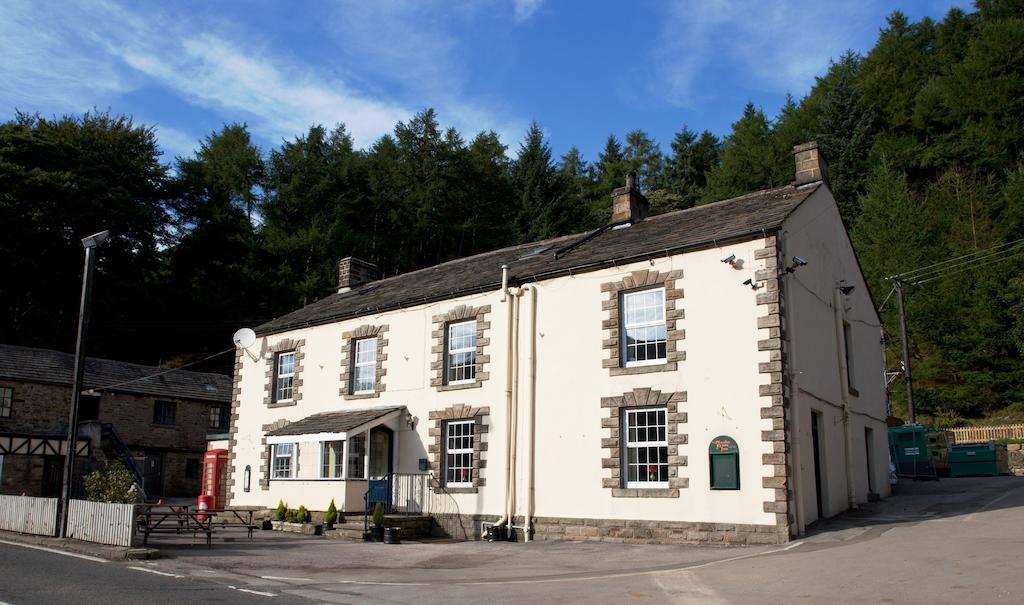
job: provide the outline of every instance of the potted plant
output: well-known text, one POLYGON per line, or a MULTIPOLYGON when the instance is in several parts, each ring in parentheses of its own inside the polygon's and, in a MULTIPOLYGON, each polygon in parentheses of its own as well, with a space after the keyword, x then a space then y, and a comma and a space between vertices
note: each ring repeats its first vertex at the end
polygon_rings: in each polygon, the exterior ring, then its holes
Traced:
POLYGON ((332 498, 324 516, 324 531, 330 531, 334 529, 334 524, 337 520, 338 516, 338 512, 334 501, 332 498))
POLYGON ((285 515, 285 522, 292 523, 296 522, 296 510, 292 509, 287 509, 285 515))
POLYGON ((279 521, 284 521, 286 516, 287 510, 286 504, 281 499, 275 511, 274 520, 279 521))
POLYGON ((384 516, 382 503, 376 502, 374 509, 372 519, 374 526, 371 530, 371 537, 373 542, 383 542, 384 538, 384 516))

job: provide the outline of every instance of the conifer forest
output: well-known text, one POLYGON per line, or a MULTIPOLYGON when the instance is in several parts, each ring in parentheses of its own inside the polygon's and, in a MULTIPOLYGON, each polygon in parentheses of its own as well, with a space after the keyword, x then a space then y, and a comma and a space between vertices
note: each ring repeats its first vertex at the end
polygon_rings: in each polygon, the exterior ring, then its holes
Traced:
MULTIPOLYGON (((50 118, 24 111, 0 126, 0 316, 0 342, 72 350, 81 284, 81 237, 108 228, 113 235, 99 259, 89 354, 144 363, 185 364, 230 348, 231 334, 335 292, 338 259, 351 255, 376 263, 385 277, 492 249, 597 228, 611 216, 611 193, 634 170, 656 214, 674 211, 793 181, 793 145, 816 139, 829 163, 829 179, 887 331, 887 368, 899 373, 901 348, 891 276, 904 276, 918 414, 940 427, 975 421, 1024 421, 1024 2, 979 0, 971 12, 953 9, 941 20, 910 21, 898 11, 890 16, 869 53, 835 56, 813 87, 774 109, 737 101, 732 130, 720 138, 696 124, 682 124, 670 141, 656 141, 642 129, 610 134, 598 157, 586 158, 575 147, 558 156, 550 147, 541 124, 534 123, 520 141, 502 141, 495 132, 464 133, 445 126, 432 109, 425 109, 364 149, 357 149, 343 124, 310 126, 304 134, 268 150, 256 147, 245 124, 228 123, 202 140, 191 157, 165 158, 152 128, 110 110, 50 118)), ((221 355, 192 368, 230 372, 231 355, 221 355)), ((901 374, 890 385, 897 415, 905 399, 901 374)))

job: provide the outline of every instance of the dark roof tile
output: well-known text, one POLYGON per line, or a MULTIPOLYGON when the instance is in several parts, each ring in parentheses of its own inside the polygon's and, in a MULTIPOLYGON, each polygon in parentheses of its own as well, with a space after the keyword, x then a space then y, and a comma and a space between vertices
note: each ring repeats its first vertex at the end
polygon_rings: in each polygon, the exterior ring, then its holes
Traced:
POLYGON ((795 208, 818 188, 818 184, 799 187, 789 186, 766 190, 698 207, 654 216, 625 228, 608 229, 555 258, 555 251, 577 242, 588 234, 578 234, 515 246, 459 259, 378 281, 348 292, 330 295, 300 309, 263 324, 255 330, 261 334, 280 332, 458 296, 470 293, 500 288, 500 266, 507 263, 510 267, 510 277, 521 283, 603 268, 608 266, 650 258, 666 253, 698 248, 776 230, 795 208))
MULTIPOLYGON (((226 375, 183 370, 167 371, 169 369, 98 358, 87 358, 83 389, 107 390, 174 398, 201 400, 227 403, 231 401, 232 378, 226 375)), ((0 344, 0 379, 57 384, 71 386, 73 377, 74 355, 54 350, 0 344)))
POLYGON ((316 414, 291 423, 283 427, 268 432, 267 436, 287 436, 323 433, 343 433, 364 425, 402 408, 399 407, 390 407, 374 409, 328 412, 316 414))

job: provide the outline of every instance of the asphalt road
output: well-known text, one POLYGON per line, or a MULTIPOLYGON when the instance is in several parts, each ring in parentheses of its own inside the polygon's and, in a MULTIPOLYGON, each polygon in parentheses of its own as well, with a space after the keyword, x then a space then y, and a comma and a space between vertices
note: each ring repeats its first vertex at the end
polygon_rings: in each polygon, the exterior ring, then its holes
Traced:
POLYGON ((235 587, 196 575, 185 576, 155 569, 144 562, 116 562, 92 559, 22 546, 2 543, 0 547, 0 602, 12 605, 99 604, 169 604, 198 603, 249 604, 264 601, 275 604, 294 603, 310 604, 308 600, 263 590, 263 594, 242 591, 235 587))
POLYGON ((0 544, 0 600, 9 603, 187 603, 198 602, 390 604, 521 604, 596 605, 606 603, 678 604, 682 603, 755 605, 775 603, 847 604, 884 603, 942 605, 1024 603, 1024 478, 998 477, 901 484, 895 496, 817 525, 808 535, 781 547, 656 546, 582 543, 409 543, 398 546, 360 544, 264 531, 251 541, 223 535, 213 548, 192 545, 187 538, 167 536, 158 544, 166 558, 149 563, 102 563, 0 544))

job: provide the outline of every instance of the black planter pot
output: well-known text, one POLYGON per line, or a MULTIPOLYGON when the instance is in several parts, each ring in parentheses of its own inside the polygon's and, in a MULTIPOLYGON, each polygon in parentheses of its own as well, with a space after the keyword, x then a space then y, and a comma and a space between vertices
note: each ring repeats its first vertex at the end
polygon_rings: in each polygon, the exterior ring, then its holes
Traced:
POLYGON ((383 540, 385 544, 400 544, 400 527, 388 527, 384 529, 383 540))
POLYGON ((382 526, 375 526, 371 528, 371 542, 383 542, 384 540, 385 528, 382 526))
POLYGON ((261 524, 261 529, 264 530, 272 530, 273 528, 272 521, 270 520, 264 520, 261 524))

